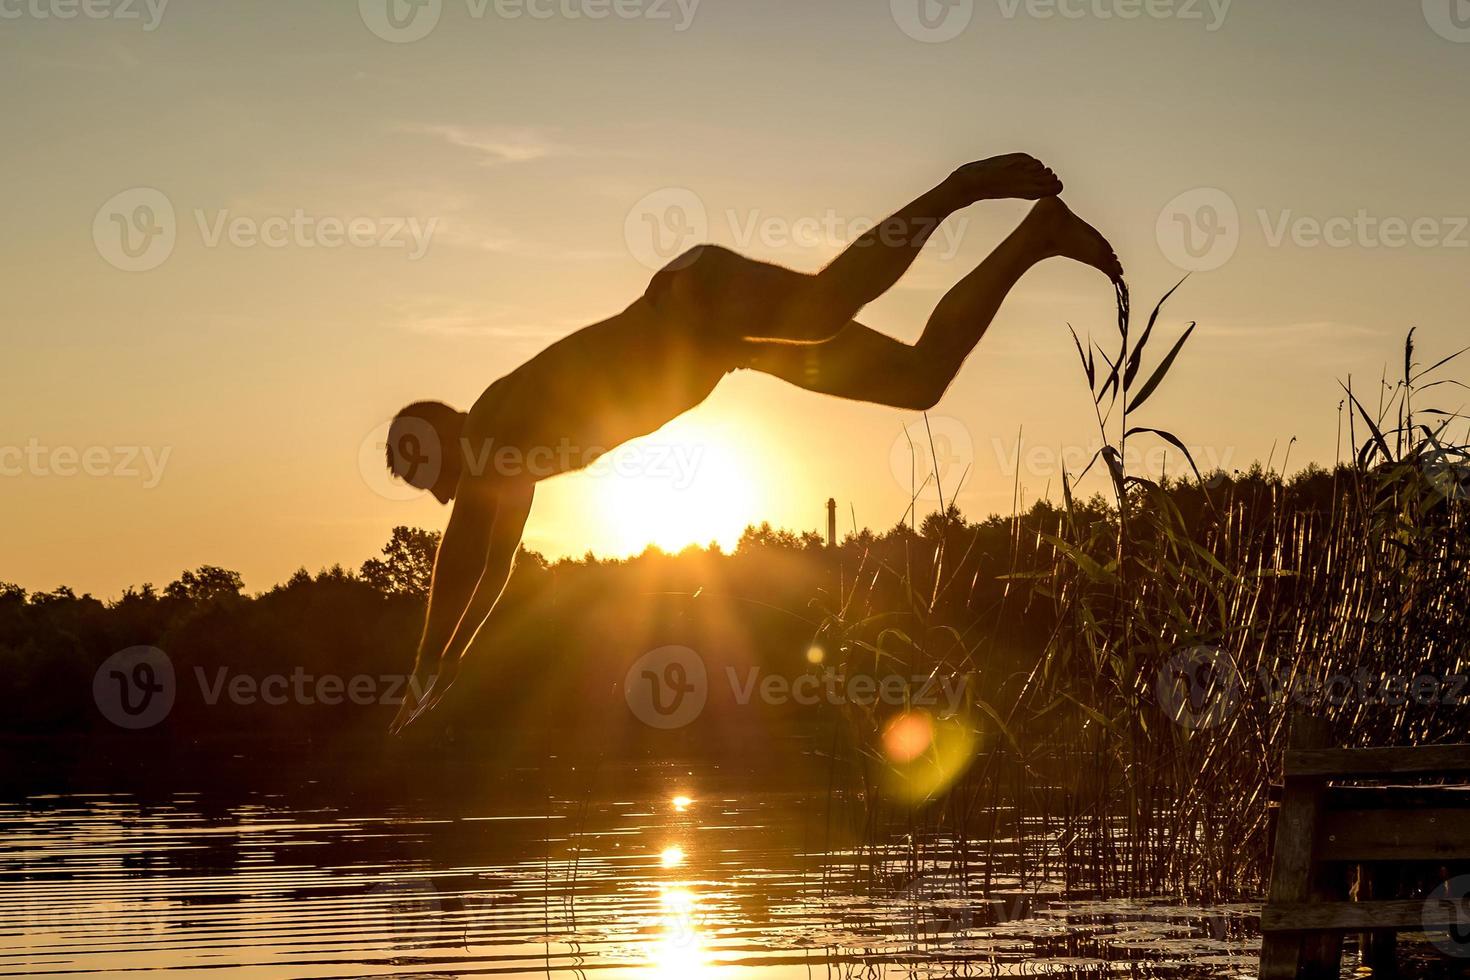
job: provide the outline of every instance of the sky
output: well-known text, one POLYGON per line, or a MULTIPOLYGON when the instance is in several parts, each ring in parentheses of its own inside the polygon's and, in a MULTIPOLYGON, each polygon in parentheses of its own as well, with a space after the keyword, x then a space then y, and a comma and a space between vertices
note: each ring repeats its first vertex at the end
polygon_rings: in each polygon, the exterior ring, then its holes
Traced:
MULTIPOLYGON (((241 571, 249 589, 267 589, 300 568, 361 564, 399 523, 442 528, 447 511, 388 482, 380 464, 383 423, 405 402, 433 397, 461 407, 551 341, 626 307, 672 251, 702 240, 813 272, 853 237, 966 162, 1016 150, 1036 154, 1066 180, 1065 200, 1113 240, 1142 309, 1192 271, 1160 320, 1165 339, 1200 324, 1166 382, 1134 421, 1175 431, 1206 468, 1271 460, 1290 469, 1340 457, 1340 386, 1349 375, 1371 400, 1413 326, 1426 360, 1470 344, 1470 197, 1462 95, 1470 78, 1470 4, 1460 0, 430 0, 307 0, 289 4, 172 0, 0 0, 6 140, 0 143, 5 356, 0 362, 0 578, 36 591, 65 584, 106 597, 208 562, 241 571)), ((909 507, 915 413, 826 399, 744 371, 728 378, 704 405, 595 470, 542 483, 525 543, 549 555, 618 555, 715 539, 728 548, 751 521, 815 531, 835 497, 842 526, 892 527, 909 507)), ((930 420, 944 495, 975 518, 1059 493, 1061 468, 1079 469, 1101 443, 1067 326, 1115 344, 1111 287, 1097 273, 1055 259, 1024 278, 930 420)), ((900 286, 863 312, 867 325, 912 342, 938 299, 1017 224, 1027 206, 996 201, 953 217, 900 286)), ((1131 462, 1140 472, 1181 465, 1141 440, 1131 462)), ((1441 386, 1441 407, 1459 409, 1455 387, 1441 386)))

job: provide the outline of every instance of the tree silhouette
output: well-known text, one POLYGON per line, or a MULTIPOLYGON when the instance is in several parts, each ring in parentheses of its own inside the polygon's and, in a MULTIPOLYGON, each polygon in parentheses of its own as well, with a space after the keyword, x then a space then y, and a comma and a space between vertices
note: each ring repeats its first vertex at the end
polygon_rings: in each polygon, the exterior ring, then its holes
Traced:
POLYGON ((211 565, 202 565, 195 571, 184 571, 178 580, 168 585, 164 591, 164 596, 171 599, 185 600, 195 603, 203 603, 223 598, 240 598, 245 584, 238 572, 211 565))
POLYGON ((403 526, 396 526, 389 541, 382 550, 382 558, 370 559, 363 563, 360 573, 362 579, 377 591, 387 596, 422 598, 428 595, 434 560, 441 533, 403 526))

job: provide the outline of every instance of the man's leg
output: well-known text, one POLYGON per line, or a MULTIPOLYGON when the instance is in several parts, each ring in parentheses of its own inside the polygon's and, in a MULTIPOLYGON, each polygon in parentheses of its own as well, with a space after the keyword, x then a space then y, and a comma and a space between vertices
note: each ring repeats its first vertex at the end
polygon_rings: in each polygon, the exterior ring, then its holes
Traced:
POLYGON ((1023 223, 985 261, 957 285, 938 304, 918 342, 910 346, 852 322, 828 342, 806 345, 777 342, 754 342, 748 345, 746 365, 813 391, 913 410, 932 409, 988 328, 1005 297, 1025 272, 1047 258, 1065 256, 1092 266, 1119 282, 1123 270, 1107 241, 1056 198, 1040 201, 1023 223))
POLYGON ((706 335, 731 340, 769 340, 792 344, 814 344, 832 339, 868 304, 889 290, 908 270, 938 226, 954 212, 986 199, 1016 198, 1033 200, 1057 196, 1063 185, 1050 169, 1026 154, 1013 154, 963 166, 939 185, 858 238, 821 272, 809 276, 765 262, 755 261, 718 246, 703 245, 686 252, 653 277, 644 298, 658 315, 672 318, 706 335))
POLYGON ((778 312, 761 338, 800 343, 822 342, 834 337, 869 303, 886 293, 907 272, 939 225, 954 213, 986 199, 1040 199, 1059 195, 1064 186, 1051 169, 1027 154, 1011 154, 963 166, 940 184, 859 237, 820 273, 807 278, 778 312))

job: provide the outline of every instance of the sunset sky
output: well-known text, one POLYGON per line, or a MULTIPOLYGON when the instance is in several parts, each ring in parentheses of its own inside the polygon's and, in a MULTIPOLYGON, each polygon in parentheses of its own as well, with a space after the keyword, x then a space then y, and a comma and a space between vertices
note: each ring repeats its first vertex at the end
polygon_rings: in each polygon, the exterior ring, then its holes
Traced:
MULTIPOLYGON (((643 291, 657 259, 651 216, 669 243, 691 235, 812 272, 858 232, 968 161, 1018 149, 1037 154, 1067 181, 1066 200, 1114 241, 1141 308, 1197 267, 1162 321, 1170 340, 1191 319, 1201 324, 1166 385, 1138 421, 1175 430, 1207 466, 1244 467, 1297 439, 1289 466, 1336 460, 1341 377, 1370 392, 1414 325, 1426 359, 1470 344, 1470 137, 1462 118, 1470 65, 1470 6, 1457 0, 1154 0, 961 0, 920 17, 913 0, 446 0, 387 20, 383 1, 94 3, 90 17, 54 0, 0 0, 6 128, 0 171, 6 213, 0 579, 43 590, 65 583, 104 596, 208 562, 239 570, 252 590, 268 588, 300 566, 359 565, 402 523, 441 528, 447 512, 425 497, 409 499, 381 473, 381 423, 412 399, 439 398, 461 407, 550 341, 619 310, 643 291)), ((907 508, 907 413, 831 400, 741 372, 699 408, 611 467, 542 484, 525 543, 550 555, 621 554, 715 539, 729 547, 750 521, 818 529, 828 496, 840 501, 842 525, 892 526, 907 508)), ((1114 344, 1111 287, 1098 274, 1054 261, 1028 275, 931 419, 952 484, 969 467, 958 503, 972 517, 1010 509, 1017 469, 1025 501, 1059 493, 1060 462, 1084 462, 1098 442, 1067 324, 1114 344)), ((1016 225, 1026 206, 994 202, 954 218, 901 286, 863 315, 870 326, 912 341, 938 298, 1016 225)), ((1442 387, 1443 408, 1469 402, 1442 387)))

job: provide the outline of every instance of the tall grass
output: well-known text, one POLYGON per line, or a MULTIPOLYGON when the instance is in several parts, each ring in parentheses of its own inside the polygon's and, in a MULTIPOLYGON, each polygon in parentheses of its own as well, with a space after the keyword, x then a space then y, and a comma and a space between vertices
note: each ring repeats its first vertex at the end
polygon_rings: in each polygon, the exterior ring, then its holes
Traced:
POLYGON ((843 720, 862 756, 868 826, 952 843, 961 861, 983 860, 998 838, 1073 890, 1115 895, 1171 893, 1209 899, 1258 893, 1266 872, 1269 784, 1278 777, 1288 720, 1298 710, 1329 717, 1344 744, 1405 744, 1464 738, 1470 690, 1458 691, 1453 676, 1466 674, 1470 615, 1470 538, 1466 537, 1469 447, 1450 433, 1463 415, 1422 406, 1430 389, 1464 385, 1442 376, 1459 353, 1421 366, 1411 330, 1398 382, 1381 382, 1371 410, 1349 380, 1340 409, 1354 455, 1331 473, 1309 472, 1310 483, 1267 472, 1246 480, 1199 472, 1182 439, 1142 412, 1167 377, 1195 327, 1192 323, 1163 344, 1163 298, 1137 333, 1126 288, 1119 288, 1116 346, 1073 337, 1104 445, 1092 462, 1105 469, 1112 495, 1104 502, 1074 500, 1075 478, 1064 477, 1061 505, 1013 517, 1010 554, 975 560, 972 535, 951 507, 927 522, 903 568, 866 561, 845 572, 841 593, 828 609, 822 637, 850 672, 882 671, 889 661, 930 677, 969 676, 967 764, 944 761, 946 729, 937 728, 927 761, 939 777, 912 781, 914 764, 895 764, 881 737, 890 719, 877 709, 848 706, 843 720), (1016 638, 982 626, 1003 617, 966 604, 983 575, 1005 581, 1002 601, 1051 626, 1039 645, 1019 649, 1016 638), (1162 439, 1177 450, 1190 476, 1170 481, 1127 471, 1131 440, 1162 439), (1386 678, 1439 678, 1433 700, 1424 681, 1416 692, 1383 687, 1386 678), (895 772, 919 793, 891 792, 895 772))

